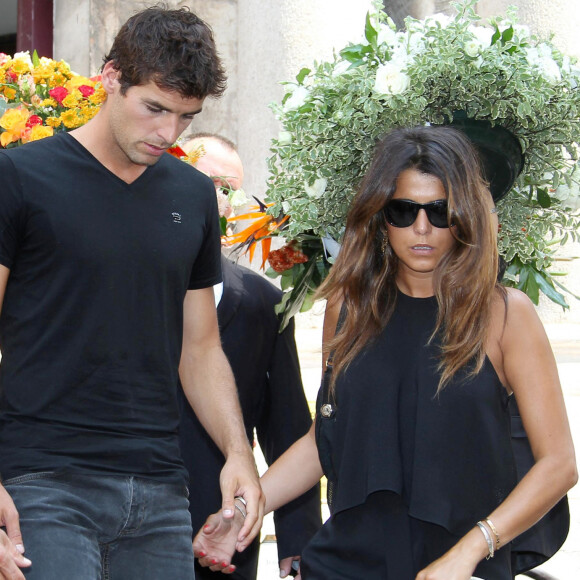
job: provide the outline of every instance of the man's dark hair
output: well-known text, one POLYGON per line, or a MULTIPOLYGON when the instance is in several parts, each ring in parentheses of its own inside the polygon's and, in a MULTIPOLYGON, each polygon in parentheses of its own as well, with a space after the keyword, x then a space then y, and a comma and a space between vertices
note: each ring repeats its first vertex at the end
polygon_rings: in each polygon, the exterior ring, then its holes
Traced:
POLYGON ((162 4, 144 10, 131 17, 122 27, 116 36, 109 54, 105 57, 104 62, 113 61, 114 68, 120 72, 121 93, 125 94, 130 86, 141 85, 154 81, 161 89, 178 92, 184 98, 203 98, 207 96, 220 97, 226 88, 226 75, 216 49, 211 28, 187 8, 169 9, 162 4))

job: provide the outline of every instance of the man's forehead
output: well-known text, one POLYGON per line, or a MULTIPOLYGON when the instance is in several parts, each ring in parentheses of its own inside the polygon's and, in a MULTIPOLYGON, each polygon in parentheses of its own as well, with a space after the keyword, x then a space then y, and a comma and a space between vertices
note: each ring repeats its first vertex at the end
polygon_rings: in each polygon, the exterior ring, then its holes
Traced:
POLYGON ((158 104, 162 107, 171 110, 175 110, 184 113, 200 113, 203 105, 204 98, 190 97, 185 97, 178 92, 160 86, 153 81, 131 87, 129 89, 136 89, 139 95, 142 100, 158 104))
POLYGON ((224 146, 214 139, 208 139, 201 138, 190 141, 188 149, 191 151, 203 144, 204 150, 204 154, 200 157, 196 163, 196 167, 205 173, 212 176, 223 176, 241 179, 243 175, 243 170, 240 158, 236 152, 224 146))

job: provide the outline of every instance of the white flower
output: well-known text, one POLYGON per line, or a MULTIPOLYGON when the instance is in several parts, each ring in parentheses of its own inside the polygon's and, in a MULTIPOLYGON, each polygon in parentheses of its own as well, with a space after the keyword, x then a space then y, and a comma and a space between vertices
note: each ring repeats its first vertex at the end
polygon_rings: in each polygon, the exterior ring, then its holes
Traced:
POLYGON ((414 55, 424 49, 425 43, 425 39, 422 33, 418 34, 414 34, 410 32, 406 35, 402 35, 401 38, 402 38, 407 51, 410 55, 414 55))
POLYGON ((29 51, 25 51, 23 52, 18 52, 14 54, 13 59, 14 61, 19 60, 26 62, 32 69, 33 65, 30 55, 29 51))
POLYGON ((446 15, 441 13, 437 13, 425 19, 425 23, 426 27, 433 28, 440 24, 441 28, 445 28, 449 25, 451 21, 450 17, 446 15))
POLYGON ((309 197, 317 199, 321 197, 326 189, 327 185, 327 180, 324 178, 319 178, 315 180, 314 184, 311 185, 307 182, 305 182, 305 191, 309 197))
POLYGON ((382 25, 378 33, 377 39, 377 43, 380 47, 380 45, 385 44, 391 46, 395 45, 397 39, 397 35, 396 31, 391 28, 390 26, 382 25))
POLYGON ((540 69, 542 74, 548 81, 552 83, 556 83, 561 81, 561 74, 560 69, 558 65, 553 58, 549 57, 543 57, 541 61, 540 69))
POLYGON ((292 133, 288 131, 280 131, 278 135, 278 144, 281 145, 288 145, 292 142, 293 138, 292 137, 292 133))
POLYGON ((530 37, 530 30, 528 26, 519 24, 514 24, 513 27, 515 33, 517 37, 521 40, 530 37))
POLYGON ((490 28, 479 26, 472 25, 467 28, 475 38, 475 39, 479 44, 482 49, 490 47, 492 39, 494 32, 494 30, 490 28))
POLYGON ((580 209, 580 184, 576 183, 573 183, 572 187, 565 184, 559 185, 557 189, 549 194, 554 198, 561 202, 563 208, 573 211, 580 209))
POLYGON ((231 191, 228 195, 228 199, 231 206, 235 209, 242 207, 246 205, 248 201, 247 195, 243 189, 236 189, 238 190, 231 191))
POLYGON ((464 49, 466 54, 471 57, 474 58, 479 54, 481 46, 477 40, 471 40, 473 41, 469 41, 464 44, 464 49))
POLYGON ((544 43, 534 47, 526 47, 526 58, 531 65, 537 67, 541 75, 547 80, 552 83, 559 82, 561 79, 561 74, 559 66, 552 57, 551 48, 544 43))
POLYGON ((409 77, 402 71, 402 67, 391 61, 379 66, 377 69, 374 87, 375 92, 382 94, 390 94, 394 95, 403 93, 409 87, 410 81, 409 77))
POLYGON ((284 104, 284 108, 286 111, 300 108, 306 101, 310 93, 308 89, 301 85, 297 85, 294 89, 289 97, 284 104))

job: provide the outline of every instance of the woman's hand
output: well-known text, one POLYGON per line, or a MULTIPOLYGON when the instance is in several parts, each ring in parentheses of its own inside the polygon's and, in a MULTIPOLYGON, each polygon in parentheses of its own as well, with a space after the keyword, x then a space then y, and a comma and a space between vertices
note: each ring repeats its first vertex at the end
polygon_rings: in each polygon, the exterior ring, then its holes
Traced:
POLYGON ((418 573, 415 580, 470 580, 477 565, 488 553, 488 549, 487 544, 479 528, 473 528, 452 548, 447 552, 418 573))
POLYGON ((235 566, 230 563, 238 545, 238 534, 244 523, 244 518, 237 508, 233 518, 224 518, 221 511, 209 516, 204 525, 194 538, 193 545, 194 554, 199 560, 201 566, 208 567, 213 571, 220 571, 225 574, 230 574, 235 570, 235 566))
POLYGON ((475 566, 452 556, 448 553, 432 563, 424 569, 416 576, 416 580, 469 580, 472 576, 475 566))

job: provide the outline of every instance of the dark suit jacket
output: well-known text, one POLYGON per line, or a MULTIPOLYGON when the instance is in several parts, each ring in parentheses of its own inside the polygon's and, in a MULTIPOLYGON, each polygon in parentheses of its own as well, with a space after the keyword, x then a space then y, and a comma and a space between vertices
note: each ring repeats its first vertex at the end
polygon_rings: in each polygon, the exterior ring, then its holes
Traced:
MULTIPOLYGON (((248 438, 253 443, 255 428, 260 446, 269 465, 296 440, 307 432, 311 424, 311 417, 304 394, 295 342, 293 321, 282 333, 278 333, 279 321, 273 308, 281 299, 281 291, 259 274, 222 258, 222 267, 224 283, 223 294, 218 307, 218 318, 223 348, 232 368, 236 381, 248 438)), ((182 412, 180 439, 183 458, 190 475, 190 506, 194 535, 200 529, 208 515, 220 509, 221 501, 219 474, 224 462, 223 456, 207 434, 188 405, 181 389, 179 389, 182 412)), ((304 546, 321 525, 319 485, 274 513, 279 559, 300 554, 304 546)), ((233 559, 238 569, 230 578, 255 579, 259 545, 257 541, 233 559)), ((224 576, 196 564, 196 577, 216 580, 224 576)))

